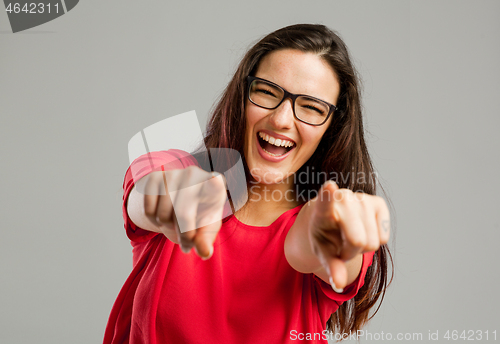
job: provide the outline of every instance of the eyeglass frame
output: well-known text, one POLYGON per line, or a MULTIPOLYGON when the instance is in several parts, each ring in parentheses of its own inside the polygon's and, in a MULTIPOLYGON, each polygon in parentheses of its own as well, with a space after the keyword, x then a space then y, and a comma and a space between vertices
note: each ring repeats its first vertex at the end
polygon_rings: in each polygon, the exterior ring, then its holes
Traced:
POLYGON ((250 102, 255 105, 262 108, 266 109, 273 110, 277 108, 289 97, 292 101, 292 107, 293 113, 295 118, 300 121, 309 125, 316 126, 320 126, 326 123, 334 111, 338 111, 338 107, 325 101, 315 97, 309 95, 301 94, 294 94, 286 90, 282 87, 268 80, 261 78, 249 75, 247 78, 247 97, 250 102), (323 122, 316 124, 310 123, 304 120, 299 118, 296 114, 295 109, 295 103, 296 99, 301 96, 307 97, 314 100, 319 101, 328 105, 329 106, 329 110, 328 114, 323 122), (255 103, 250 97, 250 88, 254 80, 259 80, 270 84, 282 90, 284 94, 281 100, 275 107, 269 108, 255 103))

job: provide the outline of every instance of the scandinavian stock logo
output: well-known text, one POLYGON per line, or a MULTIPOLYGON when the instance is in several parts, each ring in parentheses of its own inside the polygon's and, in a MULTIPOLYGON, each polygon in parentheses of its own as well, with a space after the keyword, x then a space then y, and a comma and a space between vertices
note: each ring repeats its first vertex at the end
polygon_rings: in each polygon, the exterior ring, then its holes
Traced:
MULTIPOLYGON (((206 148, 203 143, 203 135, 195 110, 170 117, 149 126, 137 133, 129 140, 128 147, 129 160, 132 174, 134 176, 140 175, 144 166, 133 164, 135 160, 141 157, 150 161, 151 170, 155 170, 154 163, 155 152, 167 151, 171 149, 184 152, 196 160, 200 168, 208 172, 215 172, 224 176, 226 191, 232 201, 232 207, 228 206, 217 220, 221 220, 230 215, 237 210, 248 200, 247 185, 243 163, 240 153, 234 149, 224 148, 206 148)), ((192 189, 199 189, 204 183, 208 183, 208 179, 199 181, 194 185, 184 185, 179 189, 165 180, 165 187, 172 199, 182 194, 193 197, 192 189)), ((134 180, 137 191, 149 194, 156 194, 142 189, 139 180, 134 180)), ((184 232, 195 229, 186 224, 179 223, 180 231, 184 232)), ((196 221, 200 226, 210 224, 197 217, 196 221)), ((174 204, 174 213, 181 213, 184 211, 174 204)), ((175 163, 175 159, 163 165, 168 170, 169 163, 175 163)), ((159 194, 166 194, 159 191, 159 194)))
POLYGON ((14 1, 4 0, 5 10, 7 13, 11 28, 13 33, 26 30, 43 24, 53 20, 65 14, 74 8, 78 4, 79 0, 62 0, 58 1, 54 0, 18 1, 14 1))

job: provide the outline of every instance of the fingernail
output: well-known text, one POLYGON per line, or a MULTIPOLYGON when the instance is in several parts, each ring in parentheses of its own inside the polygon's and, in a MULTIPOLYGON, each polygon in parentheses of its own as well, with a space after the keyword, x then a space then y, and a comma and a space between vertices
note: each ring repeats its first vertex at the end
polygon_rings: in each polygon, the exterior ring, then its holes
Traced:
MULTIPOLYGON (((328 275, 329 276, 331 276, 331 271, 329 266, 327 265, 329 264, 324 264, 324 268, 326 272, 328 275)), ((330 278, 331 280, 331 277, 330 278)))
POLYGON ((334 282, 333 281, 332 277, 329 277, 329 281, 331 285, 333 290, 337 293, 341 293, 343 292, 343 288, 336 288, 336 286, 334 282))
POLYGON ((205 257, 201 257, 202 260, 207 260, 212 257, 214 250, 213 246, 210 247, 209 255, 205 257))
POLYGON ((190 249, 185 247, 182 245, 180 245, 180 247, 183 253, 187 253, 186 254, 190 252, 190 249))
POLYGON ((339 185, 333 180, 328 180, 324 185, 326 186, 331 184, 337 186, 339 185))

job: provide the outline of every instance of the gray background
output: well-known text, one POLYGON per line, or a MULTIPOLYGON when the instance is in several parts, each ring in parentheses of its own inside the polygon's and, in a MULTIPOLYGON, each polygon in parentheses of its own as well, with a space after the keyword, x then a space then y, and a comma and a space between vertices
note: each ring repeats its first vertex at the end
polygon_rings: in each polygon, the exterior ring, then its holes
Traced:
POLYGON ((71 12, 53 21, 25 32, 11 34, 5 11, 0 11, 0 144, 1 150, 0 343, 99 343, 113 302, 132 267, 131 248, 123 230, 121 207, 121 186, 128 163, 127 142, 137 131, 170 116, 195 109, 203 126, 210 108, 224 88, 245 50, 264 34, 289 24, 303 22, 322 23, 338 31, 347 43, 364 81, 364 103, 370 152, 395 209, 397 223, 394 250, 396 277, 377 316, 366 329, 372 333, 423 333, 425 343, 428 333, 438 331, 441 340, 446 330, 489 330, 498 332, 498 270, 495 251, 500 240, 498 131, 500 110, 500 1, 293 1, 154 2, 81 0, 71 12))

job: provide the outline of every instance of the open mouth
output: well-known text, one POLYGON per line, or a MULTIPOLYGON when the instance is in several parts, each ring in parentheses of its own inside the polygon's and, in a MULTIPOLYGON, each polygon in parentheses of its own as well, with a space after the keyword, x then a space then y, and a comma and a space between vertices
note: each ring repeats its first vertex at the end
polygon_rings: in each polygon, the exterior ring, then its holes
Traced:
POLYGON ((267 134, 262 132, 258 132, 257 135, 258 140, 261 147, 266 153, 272 156, 281 156, 285 154, 294 149, 296 145, 293 141, 278 139, 267 134))

